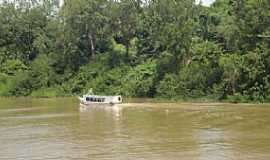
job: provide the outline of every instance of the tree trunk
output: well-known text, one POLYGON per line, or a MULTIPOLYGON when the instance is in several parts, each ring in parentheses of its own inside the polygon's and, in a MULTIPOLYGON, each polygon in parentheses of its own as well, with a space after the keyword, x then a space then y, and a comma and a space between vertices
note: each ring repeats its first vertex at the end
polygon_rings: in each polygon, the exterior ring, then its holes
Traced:
POLYGON ((90 49, 90 53, 91 57, 94 57, 95 55, 95 39, 93 35, 92 34, 88 34, 90 49))

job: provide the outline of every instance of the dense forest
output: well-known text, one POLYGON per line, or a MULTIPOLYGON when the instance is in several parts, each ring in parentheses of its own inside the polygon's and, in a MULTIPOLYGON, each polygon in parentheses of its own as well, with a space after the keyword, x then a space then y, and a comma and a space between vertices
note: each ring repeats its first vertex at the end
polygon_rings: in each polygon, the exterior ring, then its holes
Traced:
POLYGON ((209 8, 196 3, 195 0, 63 0, 62 4, 57 0, 5 0, 0 6, 0 96, 27 96, 40 97, 69 96, 85 93, 90 87, 98 94, 118 94, 128 97, 152 97, 179 100, 199 99, 224 100, 235 102, 270 102, 270 0, 216 0, 209 8))

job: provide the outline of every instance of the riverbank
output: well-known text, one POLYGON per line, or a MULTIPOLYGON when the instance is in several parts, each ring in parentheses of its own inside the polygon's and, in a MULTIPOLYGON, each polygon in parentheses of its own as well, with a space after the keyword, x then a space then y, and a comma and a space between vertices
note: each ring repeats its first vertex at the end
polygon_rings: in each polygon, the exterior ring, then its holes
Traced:
MULTIPOLYGON (((151 106, 157 104, 166 104, 166 106, 174 105, 178 104, 188 106, 217 106, 238 105, 270 105, 270 103, 249 102, 248 103, 240 102, 220 101, 216 101, 212 99, 176 99, 172 100, 172 99, 152 98, 123 98, 124 102, 123 101, 123 106, 127 106, 136 104, 136 106, 146 105, 147 106, 151 106)), ((47 102, 53 101, 51 102, 58 101, 78 101, 77 97, 73 96, 43 97, 29 97, 31 96, 25 97, 14 97, 16 96, 2 97, 0 95, 0 101, 2 100, 17 101, 49 101, 47 102)))

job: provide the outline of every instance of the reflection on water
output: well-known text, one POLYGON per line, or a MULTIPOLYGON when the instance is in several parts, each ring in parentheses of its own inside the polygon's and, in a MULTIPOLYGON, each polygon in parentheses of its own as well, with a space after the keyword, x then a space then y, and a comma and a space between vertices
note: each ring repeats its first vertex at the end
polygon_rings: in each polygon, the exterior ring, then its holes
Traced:
POLYGON ((175 104, 133 103, 114 106, 79 107, 78 102, 73 99, 1 99, 0 104, 0 159, 58 159, 92 159, 117 160, 138 159, 157 160, 162 159, 176 160, 180 159, 195 160, 225 160, 238 159, 248 160, 259 159, 266 160, 270 159, 270 126, 266 124, 270 123, 270 106, 214 104, 175 104))
POLYGON ((117 105, 112 105, 114 106, 108 105, 98 106, 98 105, 96 106, 81 106, 79 107, 79 111, 82 113, 86 112, 87 113, 93 112, 94 113, 99 110, 103 112, 109 113, 114 117, 117 119, 121 116, 122 115, 120 115, 123 108, 121 106, 117 105))
POLYGON ((229 135, 226 135, 224 131, 220 129, 214 128, 210 129, 203 129, 198 132, 198 139, 200 154, 199 159, 202 160, 216 159, 223 160, 229 160, 233 159, 233 148, 231 148, 231 145, 228 141, 230 137, 229 135))

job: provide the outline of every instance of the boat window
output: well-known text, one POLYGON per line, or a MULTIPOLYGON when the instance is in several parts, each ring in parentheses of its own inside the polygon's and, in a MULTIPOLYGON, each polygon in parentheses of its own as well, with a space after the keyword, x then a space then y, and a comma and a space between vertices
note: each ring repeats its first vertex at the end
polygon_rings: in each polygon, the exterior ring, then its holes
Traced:
POLYGON ((118 100, 121 101, 121 97, 118 97, 118 100))
POLYGON ((86 97, 86 101, 90 101, 92 100, 88 97, 86 97))

